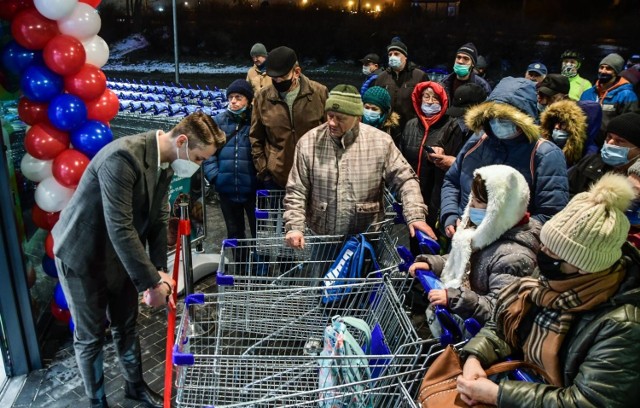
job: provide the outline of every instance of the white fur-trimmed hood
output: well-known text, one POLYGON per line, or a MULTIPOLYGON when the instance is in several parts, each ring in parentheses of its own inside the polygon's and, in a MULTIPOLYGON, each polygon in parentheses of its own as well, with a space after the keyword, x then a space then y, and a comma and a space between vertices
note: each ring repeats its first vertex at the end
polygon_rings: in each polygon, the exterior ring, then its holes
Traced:
POLYGON ((479 175, 484 181, 488 195, 488 200, 485 217, 478 227, 470 227, 469 214, 473 193, 471 193, 459 226, 452 240, 452 249, 442 273, 442 280, 446 287, 460 287, 464 273, 467 269, 467 264, 473 251, 487 247, 520 222, 526 213, 530 197, 530 193, 528 185, 522 174, 512 167, 504 165, 491 165, 474 170, 474 176, 479 175))

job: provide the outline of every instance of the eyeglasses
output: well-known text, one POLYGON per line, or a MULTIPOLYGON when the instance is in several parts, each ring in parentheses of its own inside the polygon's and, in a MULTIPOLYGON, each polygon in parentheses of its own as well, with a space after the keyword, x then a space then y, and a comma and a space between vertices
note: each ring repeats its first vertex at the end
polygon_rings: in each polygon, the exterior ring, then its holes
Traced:
POLYGON ((426 94, 425 93, 422 97, 422 101, 436 103, 440 103, 439 99, 434 95, 426 94))

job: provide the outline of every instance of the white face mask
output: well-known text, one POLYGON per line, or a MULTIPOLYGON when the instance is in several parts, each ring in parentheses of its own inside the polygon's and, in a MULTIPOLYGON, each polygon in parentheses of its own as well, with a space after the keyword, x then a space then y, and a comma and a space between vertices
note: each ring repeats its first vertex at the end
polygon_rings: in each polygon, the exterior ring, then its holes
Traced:
POLYGON ((364 66, 362 66, 362 73, 367 76, 369 76, 371 73, 371 71, 368 65, 364 66))
POLYGON ((199 170, 200 166, 196 163, 192 162, 189 158, 188 149, 188 139, 185 144, 186 148, 186 153, 187 159, 181 159, 180 157, 179 148, 176 148, 177 158, 171 164, 171 166, 177 176, 181 178, 189 178, 199 170))

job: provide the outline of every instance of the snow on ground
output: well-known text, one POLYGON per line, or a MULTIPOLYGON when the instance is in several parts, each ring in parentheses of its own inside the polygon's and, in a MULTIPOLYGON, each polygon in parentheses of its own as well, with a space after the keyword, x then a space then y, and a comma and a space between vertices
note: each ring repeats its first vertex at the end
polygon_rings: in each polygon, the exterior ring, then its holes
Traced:
MULTIPOLYGON (((108 62, 102 69, 110 73, 123 72, 152 73, 156 72, 163 73, 175 73, 173 59, 159 60, 145 60, 134 62, 124 62, 123 56, 137 50, 146 48, 149 44, 145 37, 140 33, 136 33, 110 46, 110 57, 108 62)), ((233 74, 246 74, 249 65, 230 65, 212 61, 192 62, 186 62, 180 61, 179 69, 181 74, 233 74)), ((347 61, 339 62, 334 59, 330 59, 325 66, 318 66, 311 68, 305 71, 317 73, 340 73, 347 74, 351 73, 351 65, 353 65, 353 61, 347 61)), ((308 67, 313 65, 313 61, 303 61, 302 65, 308 67)))
MULTIPOLYGON (((168 73, 174 73, 174 63, 172 62, 157 60, 147 60, 134 63, 126 63, 119 61, 111 61, 102 68, 106 71, 113 72, 142 72, 151 73, 155 72, 168 73)), ((181 74, 246 74, 248 66, 225 65, 220 63, 206 62, 191 63, 189 62, 180 62, 179 70, 181 74)))

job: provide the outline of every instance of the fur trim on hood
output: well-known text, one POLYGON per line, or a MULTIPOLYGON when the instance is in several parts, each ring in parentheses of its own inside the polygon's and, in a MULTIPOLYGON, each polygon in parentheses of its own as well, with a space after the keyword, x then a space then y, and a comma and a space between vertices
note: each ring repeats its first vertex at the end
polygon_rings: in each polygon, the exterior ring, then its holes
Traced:
POLYGON ((465 116, 465 125, 476 133, 485 133, 491 137, 495 138, 489 125, 489 119, 499 118, 511 120, 516 126, 522 130, 530 142, 534 142, 539 139, 540 132, 539 128, 534 122, 534 118, 526 114, 517 108, 505 103, 491 101, 469 108, 465 116))
POLYGON ((540 118, 541 122, 540 127, 542 137, 553 142, 552 135, 554 127, 559 121, 566 125, 565 129, 569 135, 565 145, 562 149, 566 159, 568 166, 573 165, 583 157, 587 135, 587 118, 583 111, 575 101, 569 100, 563 100, 550 104, 543 112, 540 118))
POLYGON ((393 128, 399 127, 400 125, 400 115, 397 113, 393 111, 392 110, 386 119, 382 127, 382 129, 393 128))
POLYGON ((530 191, 527 182, 520 172, 510 166, 502 165, 491 165, 474 170, 474 176, 479 175, 484 181, 487 190, 488 200, 485 217, 479 226, 470 225, 469 215, 473 194, 471 193, 457 230, 453 237, 451 252, 444 267, 441 278, 446 288, 458 288, 462 285, 463 277, 468 268, 468 263, 472 253, 488 246, 497 240, 505 233, 518 224, 524 217, 529 203, 530 191))

